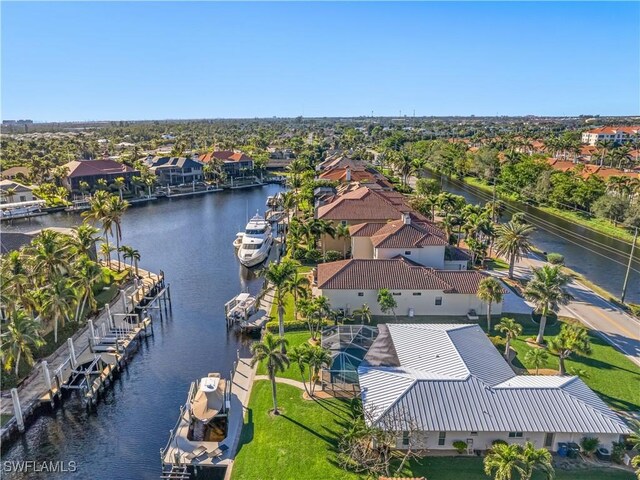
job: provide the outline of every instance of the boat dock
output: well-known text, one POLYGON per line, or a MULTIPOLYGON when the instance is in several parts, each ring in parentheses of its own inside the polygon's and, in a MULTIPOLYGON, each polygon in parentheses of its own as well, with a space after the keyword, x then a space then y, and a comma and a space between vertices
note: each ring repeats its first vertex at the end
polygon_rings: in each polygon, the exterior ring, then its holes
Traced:
MULTIPOLYGON (((171 316, 170 286, 165 281, 163 273, 155 274, 138 268, 139 275, 93 318, 88 319, 86 326, 71 337, 50 356, 35 366, 31 374, 18 387, 11 390, 11 401, 3 397, 0 406, 0 413, 14 417, 2 427, 2 441, 10 438, 17 432, 24 432, 26 422, 41 407, 55 408, 63 399, 63 394, 74 392, 79 393, 85 406, 92 407, 96 405, 103 390, 109 386, 114 376, 128 361, 139 345, 140 339, 153 333, 152 319, 171 316)), ((113 261, 111 266, 117 269, 117 262, 113 261)))

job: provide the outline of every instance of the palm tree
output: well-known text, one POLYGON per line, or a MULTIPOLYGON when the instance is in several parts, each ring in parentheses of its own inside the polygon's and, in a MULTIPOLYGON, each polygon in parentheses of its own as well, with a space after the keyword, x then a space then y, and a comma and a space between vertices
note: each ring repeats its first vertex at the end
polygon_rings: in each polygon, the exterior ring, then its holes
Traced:
POLYGON ((524 293, 526 299, 534 303, 536 311, 541 314, 540 324, 536 342, 541 345, 543 342, 544 331, 546 326, 547 316, 550 312, 558 312, 560 305, 568 303, 571 297, 563 288, 569 283, 570 279, 567 275, 563 274, 559 265, 544 265, 542 268, 533 268, 533 275, 526 288, 524 293))
POLYGON ((332 358, 329 350, 319 346, 310 347, 308 360, 310 379, 309 378, 310 390, 310 395, 314 396, 315 389, 317 378, 318 380, 320 369, 331 366, 332 358))
POLYGON ((552 463, 552 454, 545 448, 536 448, 534 444, 530 442, 526 442, 524 447, 520 447, 521 451, 520 454, 522 467, 521 476, 522 480, 531 480, 534 471, 538 470, 542 472, 545 478, 549 480, 554 478, 554 471, 552 463))
POLYGON ((76 289, 78 296, 74 319, 78 322, 80 321, 80 316, 88 303, 91 312, 97 305, 93 291, 93 286, 102 278, 102 268, 95 262, 84 256, 78 262, 78 266, 75 270, 71 285, 76 289))
POLYGON ((108 242, 106 243, 102 243, 100 246, 100 252, 105 262, 110 264, 111 258, 111 254, 115 249, 115 247, 111 246, 108 242))
POLYGON ((559 334, 555 337, 551 338, 548 343, 548 349, 554 354, 558 356, 559 362, 559 371, 560 375, 564 375, 566 371, 564 361, 573 353, 585 356, 592 354, 592 349, 588 331, 580 325, 576 324, 563 324, 559 334))
POLYGON ((122 238, 122 218, 129 205, 129 203, 116 196, 112 196, 108 204, 107 216, 108 216, 115 227, 116 249, 118 260, 118 270, 120 270, 120 242, 122 238))
POLYGON ((301 378, 304 388, 305 392, 310 395, 309 389, 308 389, 305 377, 305 369, 309 362, 310 349, 310 345, 307 343, 303 343, 305 344, 298 345, 288 352, 289 360, 297 365, 300 372, 301 378))
POLYGON ((64 326, 66 320, 69 320, 69 313, 72 307, 72 304, 76 297, 75 291, 71 287, 67 278, 60 276, 44 288, 42 292, 43 298, 41 315, 46 318, 51 319, 54 323, 54 342, 57 343, 57 339, 58 325, 64 326))
POLYGON ((118 195, 120 200, 122 201, 123 199, 123 190, 125 186, 125 181, 124 177, 118 177, 112 182, 112 187, 118 190, 119 195, 118 195))
POLYGON ((23 300, 29 288, 28 284, 29 274, 24 254, 19 251, 12 251, 2 257, 2 266, 1 273, 2 284, 0 289, 3 297, 2 301, 2 305, 10 311, 14 311, 18 310, 18 304, 25 306, 23 300))
POLYGON ((535 369, 535 373, 537 376, 539 372, 539 368, 543 366, 548 358, 548 354, 545 349, 541 348, 531 348, 525 355, 525 360, 528 364, 532 365, 535 369))
POLYGON ((484 471, 486 475, 493 476, 494 480, 512 480, 515 472, 521 476, 525 471, 521 464, 521 446, 517 444, 504 444, 500 443, 493 446, 491 450, 486 455, 484 461, 484 471))
MULTIPOLYGON (((82 216, 86 218, 89 222, 101 224, 105 243, 109 252, 109 235, 112 234, 113 226, 113 220, 109 211, 110 207, 110 195, 105 191, 100 190, 95 193, 89 204, 89 210, 82 213, 82 216)), ((108 254, 108 261, 112 260, 108 254)))
POLYGON ((349 227, 343 224, 339 224, 335 229, 335 236, 340 239, 344 239, 343 248, 343 258, 347 259, 346 258, 347 243, 350 236, 349 227))
POLYGON ((491 318, 492 304, 494 303, 498 304, 502 302, 504 293, 502 285, 498 280, 493 277, 486 277, 479 282, 477 297, 482 301, 487 303, 487 332, 491 333, 491 318))
POLYGON ((15 187, 10 187, 2 191, 2 193, 8 198, 8 203, 13 203, 14 198, 17 192, 17 188, 15 187))
POLYGON ((395 320, 397 321, 397 317, 396 315, 395 308, 397 308, 397 303, 391 292, 387 289, 379 289, 377 297, 377 301, 383 313, 392 312, 395 320))
POLYGON ((268 267, 262 274, 267 281, 275 288, 274 296, 274 300, 277 307, 279 322, 279 337, 284 338, 284 319, 286 299, 287 285, 297 272, 296 266, 294 262, 288 259, 284 259, 281 263, 271 263, 268 267))
POLYGON ((289 366, 290 360, 284 352, 288 343, 287 339, 280 337, 274 337, 271 333, 267 333, 262 341, 252 344, 251 349, 253 356, 251 363, 252 368, 258 361, 266 361, 267 372, 272 385, 272 395, 274 408, 273 411, 274 415, 279 415, 277 404, 276 381, 276 373, 283 371, 289 366))
POLYGON ((123 258, 125 261, 130 258, 130 264, 132 271, 134 268, 135 263, 135 275, 138 276, 138 261, 141 259, 140 252, 136 249, 130 246, 124 245, 119 249, 123 254, 123 258))
POLYGON ((35 275, 42 278, 50 279, 55 275, 59 275, 65 273, 69 266, 67 259, 67 254, 71 245, 67 238, 63 239, 59 233, 51 230, 44 230, 32 241, 31 246, 28 250, 32 264, 32 270, 35 275))
POLYGON ((24 311, 17 311, 12 313, 9 323, 4 327, 4 331, 0 337, 2 340, 2 356, 5 370, 9 372, 14 366, 16 377, 18 374, 22 356, 30 367, 34 362, 32 348, 37 348, 41 346, 45 343, 39 332, 39 323, 30 317, 24 311))
POLYGON ((299 276, 296 269, 294 275, 286 281, 285 285, 285 289, 287 293, 292 294, 294 298, 294 319, 298 319, 297 305, 299 298, 307 298, 309 295, 309 286, 310 284, 308 278, 304 276, 299 276))
POLYGON ((367 304, 363 304, 361 308, 353 310, 353 314, 354 318, 360 318, 361 324, 365 324, 365 319, 367 323, 371 323, 371 310, 369 306, 367 304))
POLYGON ((497 330, 505 334, 506 341, 505 350, 504 354, 507 359, 509 358, 510 346, 511 341, 521 335, 523 330, 523 326, 517 322, 512 318, 506 318, 504 316, 496 326, 496 330, 497 330))
POLYGON ((532 246, 529 239, 530 235, 535 229, 532 225, 512 221, 505 224, 499 225, 496 229, 497 237, 495 241, 495 246, 497 254, 507 257, 509 261, 509 271, 508 276, 512 280, 515 262, 525 255, 531 252, 532 246))
POLYGON ((90 225, 83 223, 73 229, 75 234, 72 238, 72 243, 75 253, 79 255, 84 255, 91 256, 94 252, 95 243, 99 240, 97 235, 99 231, 98 229, 90 225))

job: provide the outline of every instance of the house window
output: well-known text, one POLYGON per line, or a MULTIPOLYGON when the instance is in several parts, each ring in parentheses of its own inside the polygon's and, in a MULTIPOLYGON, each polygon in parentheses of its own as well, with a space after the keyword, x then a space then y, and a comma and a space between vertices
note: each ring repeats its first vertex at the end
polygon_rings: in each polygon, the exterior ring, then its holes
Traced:
POLYGON ((477 431, 474 431, 470 432, 470 435, 473 436, 477 436, 478 434, 478 432, 477 431))
POLYGON ((364 296, 364 292, 358 292, 358 296, 360 297, 364 296))
POLYGON ((438 443, 439 446, 443 446, 445 445, 446 437, 446 432, 439 432, 438 443))
POLYGON ((554 433, 551 432, 547 432, 545 435, 544 443, 544 447, 548 448, 552 448, 554 439, 554 433))
POLYGON ((436 297, 435 300, 435 305, 438 306, 442 305, 442 297, 436 297))
POLYGON ((392 295, 395 296, 401 296, 401 292, 393 292, 392 295))
POLYGON ((511 438, 522 438, 523 436, 523 432, 509 432, 508 437, 511 438))
POLYGON ((341 223, 341 225, 345 226, 347 225, 347 221, 346 220, 342 220, 341 223))
POLYGON ((405 251, 404 254, 408 256, 411 255, 411 251, 405 251))
POLYGON ((409 446, 409 432, 407 431, 403 431, 402 438, 402 445, 405 446, 409 446))
POLYGON ((421 296, 421 292, 413 292, 413 296, 421 296))

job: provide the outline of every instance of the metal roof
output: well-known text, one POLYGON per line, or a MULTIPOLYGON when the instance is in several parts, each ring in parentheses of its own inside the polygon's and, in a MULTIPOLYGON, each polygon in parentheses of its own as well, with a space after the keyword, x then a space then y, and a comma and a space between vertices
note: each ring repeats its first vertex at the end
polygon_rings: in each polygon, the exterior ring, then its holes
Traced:
POLYGON ((386 416, 405 422, 407 429, 416 426, 423 431, 565 432, 569 433, 629 433, 627 426, 604 402, 577 377, 563 376, 519 376, 514 373, 478 325, 444 324, 395 324, 387 326, 401 365, 373 366, 364 362, 358 369, 363 404, 372 422, 378 422, 386 416))

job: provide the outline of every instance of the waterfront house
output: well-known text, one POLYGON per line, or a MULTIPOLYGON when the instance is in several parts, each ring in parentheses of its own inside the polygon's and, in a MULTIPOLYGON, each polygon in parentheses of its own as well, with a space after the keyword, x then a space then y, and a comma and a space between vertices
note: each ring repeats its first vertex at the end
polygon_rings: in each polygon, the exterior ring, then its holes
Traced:
POLYGON ((363 406, 368 423, 399 432, 396 445, 398 449, 413 448, 453 452, 455 440, 465 442, 468 453, 490 449, 495 441, 522 444, 529 441, 538 446, 557 452, 559 442, 579 442, 585 436, 598 438, 602 446, 611 450, 612 443, 630 431, 624 422, 577 376, 516 375, 479 326, 466 324, 380 324, 378 335, 358 368, 358 376, 363 406))
POLYGON ((145 162, 149 167, 151 172, 156 173, 159 185, 173 185, 190 184, 203 181, 203 164, 189 157, 163 157, 158 156, 148 158, 145 162))
MULTIPOLYGON (((439 270, 427 267, 414 262, 403 256, 388 259, 351 259, 319 264, 313 284, 313 293, 317 296, 323 295, 328 299, 332 309, 342 310, 348 313, 366 304, 370 307, 373 315, 392 315, 394 312, 383 312, 377 302, 379 289, 389 289, 397 303, 396 314, 402 316, 464 316, 471 310, 481 313, 486 310, 486 305, 476 297, 479 285, 486 276, 475 270, 439 270)), ((492 305, 492 313, 498 315, 502 312, 502 303, 492 305)))
POLYGON ((17 166, 15 167, 11 167, 4 170, 0 173, 0 178, 5 180, 9 180, 26 179, 29 175, 29 168, 21 166, 17 166))
POLYGON ((201 155, 199 156, 198 160, 204 164, 214 161, 221 162, 223 170, 228 177, 237 177, 242 175, 247 171, 253 170, 254 166, 254 162, 252 158, 241 152, 236 152, 229 150, 220 150, 201 155))
POLYGON ((0 180, 0 204, 9 204, 26 202, 30 202, 35 200, 32 188, 11 180, 0 180))
POLYGON ((614 126, 608 127, 600 127, 582 133, 582 143, 583 143, 595 146, 598 142, 607 141, 612 141, 618 144, 626 143, 635 140, 637 140, 640 135, 640 126, 634 126, 624 127, 614 126))
POLYGON ((467 270, 470 257, 464 250, 449 245, 445 233, 431 222, 419 222, 413 221, 408 213, 403 213, 401 219, 385 223, 371 222, 354 225, 349 228, 351 241, 351 257, 358 259, 390 259, 401 255, 420 265, 436 269, 453 270, 467 270))
POLYGON ((69 190, 80 190, 80 182, 85 182, 89 185, 89 189, 94 189, 97 185, 100 179, 104 180, 107 184, 111 184, 117 178, 123 178, 125 182, 125 186, 130 187, 132 177, 139 175, 139 171, 127 165, 113 160, 104 159, 98 160, 85 160, 71 161, 63 166, 67 168, 68 174, 63 180, 63 185, 69 190))
MULTIPOLYGON (((359 185, 354 189, 346 189, 345 193, 340 192, 327 203, 318 207, 316 211, 317 218, 329 221, 336 225, 355 225, 363 223, 385 223, 390 220, 400 220, 405 213, 409 215, 412 220, 426 222, 427 218, 412 209, 408 204, 405 196, 398 192, 383 190, 376 186, 370 185, 359 185)), ((332 238, 326 235, 321 238, 324 250, 335 250, 342 251, 345 243, 348 239, 332 238)))
POLYGON ((332 167, 321 172, 317 177, 321 180, 325 180, 334 181, 339 183, 358 182, 364 185, 371 184, 375 184, 384 189, 389 190, 393 189, 393 185, 382 175, 372 168, 363 166, 346 166, 342 167, 332 167))

